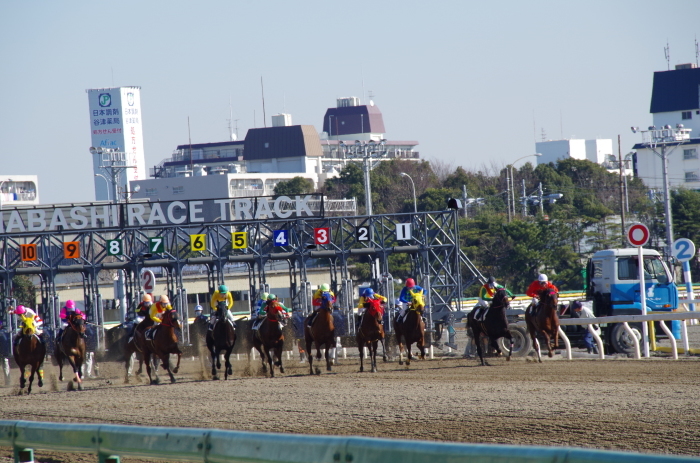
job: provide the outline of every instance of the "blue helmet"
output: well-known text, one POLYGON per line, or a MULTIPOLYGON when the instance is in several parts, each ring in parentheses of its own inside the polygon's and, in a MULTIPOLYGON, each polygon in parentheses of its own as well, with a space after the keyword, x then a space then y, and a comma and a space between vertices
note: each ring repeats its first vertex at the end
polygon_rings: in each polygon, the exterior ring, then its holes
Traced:
POLYGON ((372 288, 368 288, 364 290, 363 295, 366 298, 372 297, 374 294, 374 292, 372 288))

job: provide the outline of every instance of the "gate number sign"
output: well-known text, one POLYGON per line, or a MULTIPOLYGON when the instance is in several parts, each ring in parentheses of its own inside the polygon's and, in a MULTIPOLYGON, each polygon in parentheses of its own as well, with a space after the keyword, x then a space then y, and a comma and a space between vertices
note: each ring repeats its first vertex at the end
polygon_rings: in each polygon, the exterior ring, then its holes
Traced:
POLYGON ((289 245, 289 230, 275 230, 273 234, 273 241, 275 246, 285 246, 289 245))
POLYGON ((191 251, 206 251, 206 234, 195 234, 190 236, 191 251))
POLYGON ((20 244, 21 256, 21 261, 37 261, 37 244, 20 244))
POLYGON ((687 262, 692 259, 695 255, 695 247, 694 243, 690 240, 686 238, 679 238, 673 243, 672 248, 672 252, 673 256, 681 262, 687 262))
POLYGON ((120 239, 116 239, 112 240, 107 240, 107 251, 108 255, 113 256, 119 256, 123 255, 122 240, 120 239))
POLYGON ((69 259, 77 259, 81 257, 80 248, 80 243, 77 241, 73 241, 69 242, 64 242, 63 244, 64 258, 69 259))
POLYGON ((361 242, 365 242, 370 240, 369 227, 365 226, 358 226, 356 229, 356 237, 357 241, 361 242))
POLYGON ((396 224, 396 240, 407 240, 411 239, 412 234, 411 229, 411 223, 404 223, 400 224, 396 224))
POLYGON ((322 245, 330 243, 330 228, 314 228, 314 240, 316 245, 322 245))
POLYGON ((243 249, 247 248, 247 232, 232 232, 232 249, 243 249))
POLYGON ((164 238, 162 237, 153 237, 149 238, 149 252, 154 253, 163 253, 164 251, 164 238))

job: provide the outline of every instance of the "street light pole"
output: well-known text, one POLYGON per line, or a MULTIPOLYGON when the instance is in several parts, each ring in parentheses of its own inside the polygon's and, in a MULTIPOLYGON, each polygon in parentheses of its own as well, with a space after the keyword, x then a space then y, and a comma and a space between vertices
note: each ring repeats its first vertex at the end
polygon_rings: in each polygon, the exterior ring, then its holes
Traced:
POLYGON ((110 181, 104 175, 100 174, 95 174, 94 173, 95 177, 100 177, 104 179, 107 184, 108 190, 108 195, 107 200, 110 201, 109 191, 110 185, 110 181))
POLYGON ((414 202, 414 213, 417 213, 417 202, 416 198, 415 185, 413 180, 411 176, 404 172, 401 172, 400 175, 408 178, 411 182, 413 194, 414 202))
POLYGON ((510 183, 507 182, 508 186, 508 217, 509 223, 511 220, 511 211, 510 204, 512 204, 512 216, 515 217, 515 206, 514 185, 513 168, 514 164, 521 160, 531 156, 535 156, 537 157, 542 156, 542 153, 536 153, 532 154, 526 155, 515 160, 515 161, 506 167, 509 169, 510 175, 510 183))
MULTIPOLYGON (((671 212, 670 191, 668 173, 668 158, 673 151, 680 145, 686 142, 690 139, 689 133, 693 130, 684 128, 683 124, 677 124, 675 128, 667 125, 658 130, 655 126, 650 126, 647 131, 641 131, 643 139, 642 145, 648 148, 662 160, 662 171, 664 194, 664 203, 666 234, 666 256, 669 263, 672 255, 671 248, 673 241, 673 228, 671 212), (670 150, 666 148, 670 146, 670 150)), ((631 127, 633 134, 639 131, 638 127, 631 127)))
POLYGON ((366 215, 372 215, 372 202, 371 195, 370 172, 372 168, 371 161, 372 158, 378 158, 386 156, 388 153, 385 147, 386 140, 382 139, 378 143, 373 140, 367 142, 356 140, 354 145, 348 146, 341 141, 339 145, 346 149, 346 158, 363 157, 363 165, 366 201, 366 215))

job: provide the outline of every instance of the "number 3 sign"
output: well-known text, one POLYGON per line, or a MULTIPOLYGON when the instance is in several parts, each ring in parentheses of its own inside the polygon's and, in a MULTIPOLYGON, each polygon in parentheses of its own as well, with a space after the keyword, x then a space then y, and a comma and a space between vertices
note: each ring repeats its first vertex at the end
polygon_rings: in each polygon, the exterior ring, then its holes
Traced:
POLYGON ((314 233, 315 245, 324 245, 330 243, 330 228, 315 228, 314 233))

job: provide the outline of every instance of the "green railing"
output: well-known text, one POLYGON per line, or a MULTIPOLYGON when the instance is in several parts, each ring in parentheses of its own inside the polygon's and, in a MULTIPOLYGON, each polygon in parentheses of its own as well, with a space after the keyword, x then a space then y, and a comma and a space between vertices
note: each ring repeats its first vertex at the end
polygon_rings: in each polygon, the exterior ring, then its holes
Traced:
POLYGON ((699 458, 664 456, 556 447, 523 447, 504 445, 463 444, 353 437, 295 435, 199 429, 56 423, 0 420, 0 446, 14 447, 15 461, 29 461, 33 449, 97 454, 100 462, 119 462, 121 457, 129 457, 198 462, 345 463, 536 463, 542 462, 573 463, 661 463, 699 462, 699 458))

